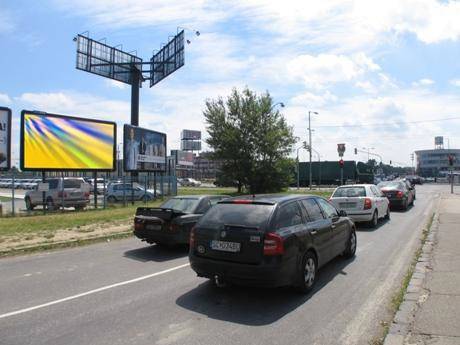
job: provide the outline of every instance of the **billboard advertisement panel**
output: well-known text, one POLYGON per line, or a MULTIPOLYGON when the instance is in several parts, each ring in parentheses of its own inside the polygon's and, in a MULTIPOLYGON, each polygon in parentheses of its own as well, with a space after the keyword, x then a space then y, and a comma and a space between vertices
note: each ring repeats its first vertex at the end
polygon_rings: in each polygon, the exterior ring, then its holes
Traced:
POLYGON ((185 129, 181 131, 181 139, 184 140, 201 140, 201 131, 193 130, 189 130, 185 129))
POLYGON ((116 124, 112 122, 38 112, 23 110, 21 114, 21 150, 20 165, 22 170, 37 170, 44 171, 48 170, 111 171, 115 170, 116 140, 116 124))
POLYGON ((155 171, 166 171, 166 134, 147 129, 125 124, 124 127, 124 170, 129 172, 138 171, 144 172, 155 171))
POLYGON ((201 151, 201 141, 196 141, 182 140, 181 143, 181 150, 188 151, 201 151))
POLYGON ((435 139, 435 145, 443 145, 443 136, 436 136, 435 139))
POLYGON ((11 110, 8 108, 0 107, 0 171, 5 170, 9 170, 10 166, 11 144, 11 110))
POLYGON ((193 153, 179 150, 177 150, 177 157, 176 164, 184 166, 193 166, 193 153))

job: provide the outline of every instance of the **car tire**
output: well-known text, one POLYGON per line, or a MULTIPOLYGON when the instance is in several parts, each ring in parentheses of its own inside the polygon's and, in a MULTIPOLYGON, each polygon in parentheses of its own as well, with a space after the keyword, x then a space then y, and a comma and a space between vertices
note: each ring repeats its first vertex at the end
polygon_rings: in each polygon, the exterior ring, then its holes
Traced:
POLYGON ((385 217, 383 217, 387 220, 390 220, 390 207, 388 204, 387 209, 387 211, 385 217))
POLYGON ((301 264, 298 271, 298 282, 296 286, 296 290, 304 294, 309 293, 313 288, 315 283, 318 270, 317 265, 317 259, 313 252, 308 251, 302 259, 301 264))
POLYGON ((28 211, 32 211, 34 209, 35 205, 32 204, 30 199, 31 198, 27 197, 25 199, 26 208, 28 211))
POLYGON ((80 211, 85 210, 83 209, 87 206, 83 205, 78 205, 74 206, 74 207, 76 211, 80 211))
POLYGON ((357 244, 357 239, 355 229, 352 229, 348 241, 347 246, 344 252, 343 251, 343 256, 348 259, 354 257, 356 252, 357 244))
POLYGON ((114 196, 110 196, 107 198, 107 202, 110 203, 114 203, 116 202, 116 198, 114 196))
POLYGON ((148 195, 144 195, 142 198, 142 199, 144 202, 148 202, 152 200, 152 198, 148 195))
POLYGON ((55 207, 53 199, 50 197, 49 196, 46 200, 46 209, 49 211, 54 211, 55 209, 55 207))
POLYGON ((370 222, 369 221, 369 226, 372 228, 376 228, 378 224, 378 213, 376 209, 373 214, 373 216, 370 222))

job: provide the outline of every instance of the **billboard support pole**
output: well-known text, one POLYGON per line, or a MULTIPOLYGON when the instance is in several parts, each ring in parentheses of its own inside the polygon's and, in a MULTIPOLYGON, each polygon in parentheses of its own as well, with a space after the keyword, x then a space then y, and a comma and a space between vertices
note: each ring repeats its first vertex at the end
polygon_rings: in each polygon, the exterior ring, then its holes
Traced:
POLYGON ((13 169, 12 172, 12 215, 14 218, 15 214, 15 169, 13 169))
POLYGON ((97 209, 97 173, 96 170, 93 174, 93 180, 94 178, 93 184, 94 200, 94 208, 97 209))
MULTIPOLYGON (((131 97, 131 120, 130 124, 133 126, 139 126, 139 92, 141 79, 140 78, 140 71, 133 65, 131 69, 132 73, 131 97)), ((131 172, 131 188, 134 179, 137 183, 138 173, 136 172, 131 172)), ((133 199, 131 204, 134 204, 134 198, 132 194, 133 199)))
MULTIPOLYGON (((45 215, 46 213, 46 203, 45 205, 46 197, 46 193, 44 190, 42 193, 43 212, 45 215)), ((42 181, 44 184, 46 179, 46 175, 45 171, 42 171, 42 181)))

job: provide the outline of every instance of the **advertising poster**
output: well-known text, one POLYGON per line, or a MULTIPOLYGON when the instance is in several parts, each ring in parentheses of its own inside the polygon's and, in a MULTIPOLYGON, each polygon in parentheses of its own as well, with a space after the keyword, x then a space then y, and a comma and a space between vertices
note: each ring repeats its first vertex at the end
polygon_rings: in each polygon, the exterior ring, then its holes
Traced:
POLYGON ((129 125, 124 125, 124 170, 128 172, 133 172, 138 171, 143 172, 166 171, 166 134, 147 129, 129 125))
POLYGON ((11 110, 8 108, 0 107, 0 171, 5 170, 9 170, 10 166, 11 142, 11 110))
POLYGON ((111 122, 29 111, 23 110, 21 116, 21 170, 54 170, 109 171, 115 170, 116 140, 116 124, 111 122))

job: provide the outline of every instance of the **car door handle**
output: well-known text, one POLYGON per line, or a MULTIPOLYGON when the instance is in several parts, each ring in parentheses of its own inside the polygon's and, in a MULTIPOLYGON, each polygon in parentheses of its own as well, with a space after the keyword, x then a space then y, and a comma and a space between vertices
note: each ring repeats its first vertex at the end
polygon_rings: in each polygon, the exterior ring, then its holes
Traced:
POLYGON ((313 230, 310 232, 312 235, 315 235, 319 232, 317 230, 313 230))
POLYGON ((335 229, 336 227, 335 223, 334 225, 333 223, 331 226, 332 229, 335 229))

